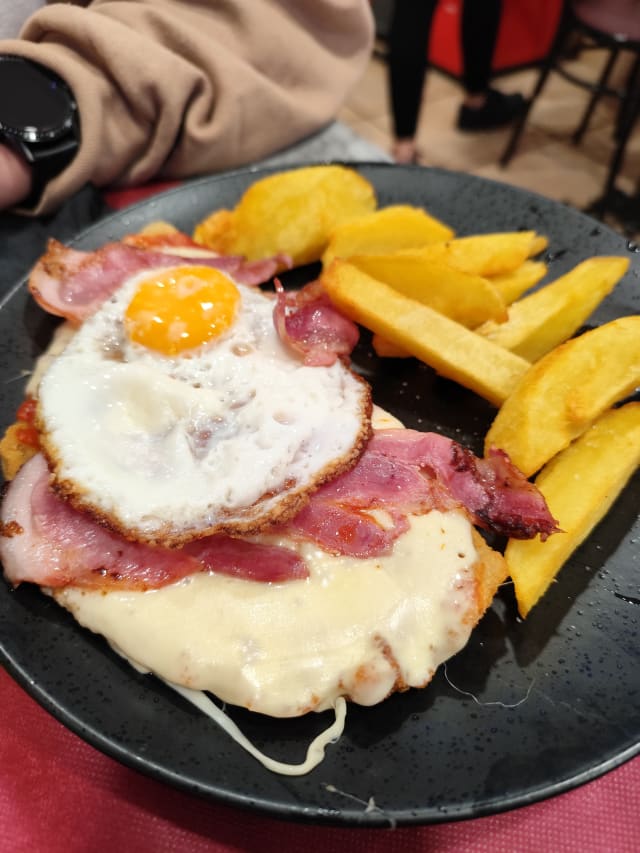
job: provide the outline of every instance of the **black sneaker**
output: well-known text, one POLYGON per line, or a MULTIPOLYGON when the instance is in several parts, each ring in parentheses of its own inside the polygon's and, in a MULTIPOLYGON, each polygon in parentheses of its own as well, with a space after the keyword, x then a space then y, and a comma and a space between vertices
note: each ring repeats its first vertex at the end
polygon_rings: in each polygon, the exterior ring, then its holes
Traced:
POLYGON ((488 89, 485 104, 481 107, 473 108, 462 105, 459 111, 457 122, 458 129, 462 131, 480 131, 496 129, 507 125, 523 112, 526 106, 525 98, 520 93, 506 94, 494 89, 488 89))

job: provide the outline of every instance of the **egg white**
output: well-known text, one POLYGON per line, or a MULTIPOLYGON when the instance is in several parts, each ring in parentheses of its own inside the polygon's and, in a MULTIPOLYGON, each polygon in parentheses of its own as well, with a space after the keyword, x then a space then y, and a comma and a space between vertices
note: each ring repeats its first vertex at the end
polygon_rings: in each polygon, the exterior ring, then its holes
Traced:
POLYGON ((333 472, 355 460, 369 432, 370 394, 368 386, 339 362, 330 367, 307 367, 281 343, 273 323, 273 296, 237 283, 240 300, 235 322, 220 338, 185 355, 166 357, 129 340, 122 324, 126 308, 140 282, 150 277, 152 270, 130 278, 81 328, 40 380, 38 417, 45 449, 59 490, 79 506, 90 510, 130 538, 173 545, 213 532, 254 532, 265 522, 295 511, 301 496, 333 472))

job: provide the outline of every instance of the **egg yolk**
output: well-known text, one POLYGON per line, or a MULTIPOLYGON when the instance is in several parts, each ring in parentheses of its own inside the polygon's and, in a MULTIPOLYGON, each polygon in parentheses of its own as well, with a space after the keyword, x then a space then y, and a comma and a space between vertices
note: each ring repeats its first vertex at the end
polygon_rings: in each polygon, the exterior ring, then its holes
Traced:
POLYGON ((160 271, 139 284, 126 310, 124 320, 125 328, 131 340, 165 355, 174 355, 197 347, 220 335, 233 324, 240 296, 238 290, 231 280, 213 267, 189 266, 160 271))

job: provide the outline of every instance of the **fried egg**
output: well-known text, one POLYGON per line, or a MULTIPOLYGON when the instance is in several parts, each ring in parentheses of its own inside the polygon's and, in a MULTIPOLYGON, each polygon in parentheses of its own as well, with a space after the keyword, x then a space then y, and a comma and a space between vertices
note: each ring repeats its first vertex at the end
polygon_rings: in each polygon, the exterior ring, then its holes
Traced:
POLYGON ((38 389, 38 424, 56 489, 78 508, 85 509, 130 539, 174 546, 216 532, 252 533, 273 521, 290 517, 318 484, 354 463, 370 434, 370 387, 339 361, 329 367, 305 366, 279 339, 273 323, 274 298, 269 294, 234 282, 228 275, 206 266, 180 266, 134 275, 84 324, 42 377, 38 389))

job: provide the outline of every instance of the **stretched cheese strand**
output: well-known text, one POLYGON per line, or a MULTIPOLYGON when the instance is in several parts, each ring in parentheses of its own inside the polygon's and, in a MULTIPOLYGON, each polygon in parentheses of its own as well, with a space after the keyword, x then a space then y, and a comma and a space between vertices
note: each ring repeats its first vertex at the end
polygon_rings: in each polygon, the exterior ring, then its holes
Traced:
POLYGON ((340 696, 336 698, 334 707, 335 721, 311 742, 307 750, 305 761, 299 764, 290 764, 273 759, 263 753, 254 746, 231 719, 202 692, 187 688, 165 681, 168 685, 212 719, 242 747, 269 770, 282 775, 295 776, 307 774, 323 760, 327 745, 336 741, 342 735, 346 718, 346 700, 340 696))

